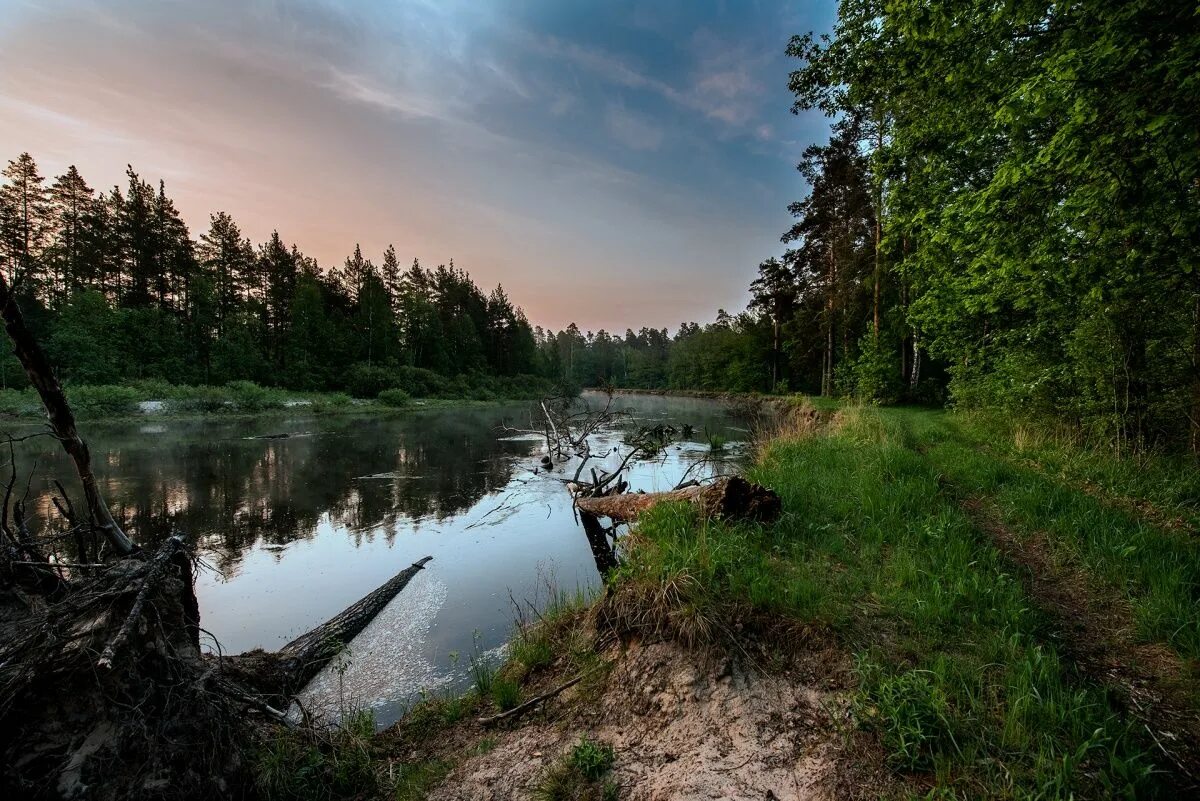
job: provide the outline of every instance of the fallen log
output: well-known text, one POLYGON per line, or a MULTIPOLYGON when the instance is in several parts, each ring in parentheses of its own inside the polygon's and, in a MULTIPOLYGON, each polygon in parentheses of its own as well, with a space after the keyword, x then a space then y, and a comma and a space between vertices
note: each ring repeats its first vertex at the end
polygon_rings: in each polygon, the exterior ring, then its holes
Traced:
POLYGON ((302 687, 331 659, 343 650, 346 645, 370 623, 433 557, 427 556, 403 570, 379 587, 329 620, 285 645, 279 652, 283 659, 282 665, 289 675, 289 682, 297 689, 302 687))
POLYGON ((661 502, 686 502, 696 506, 702 516, 730 520, 751 520, 761 522, 770 522, 778 518, 781 511, 780 499, 774 491, 736 476, 719 478, 711 483, 666 492, 625 494, 576 499, 575 505, 581 512, 601 517, 607 517, 616 522, 631 522, 646 510, 661 502))

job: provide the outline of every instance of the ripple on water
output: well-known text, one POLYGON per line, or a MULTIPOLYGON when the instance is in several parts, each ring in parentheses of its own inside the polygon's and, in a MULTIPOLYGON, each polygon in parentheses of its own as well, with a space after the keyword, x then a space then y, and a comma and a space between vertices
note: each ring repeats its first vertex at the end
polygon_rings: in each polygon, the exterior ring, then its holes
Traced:
POLYGON ((421 571, 395 599, 354 639, 351 647, 325 667, 300 693, 299 699, 304 708, 321 719, 336 721, 347 711, 371 708, 381 726, 398 719, 401 704, 410 700, 421 690, 434 690, 451 679, 441 674, 427 656, 426 643, 435 617, 446 601, 448 594, 447 586, 428 571, 421 571))

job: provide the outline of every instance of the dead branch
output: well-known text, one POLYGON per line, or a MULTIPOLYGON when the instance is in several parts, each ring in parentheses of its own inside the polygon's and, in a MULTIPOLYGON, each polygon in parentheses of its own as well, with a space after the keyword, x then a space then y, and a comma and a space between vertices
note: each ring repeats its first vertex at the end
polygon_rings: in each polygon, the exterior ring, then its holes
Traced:
POLYGON ((97 480, 92 470, 88 446, 78 433, 74 416, 60 383, 40 346, 26 325, 22 314, 5 277, 0 274, 0 316, 14 347, 14 352, 43 403, 51 429, 73 461, 83 487, 87 507, 93 523, 106 537, 111 548, 120 555, 127 555, 136 551, 136 546, 115 521, 101 495, 97 480))
POLYGON ((481 717, 476 720, 481 725, 488 726, 520 715, 540 704, 554 697, 583 680, 589 673, 584 673, 577 676, 557 687, 547 692, 534 697, 527 701, 511 709, 492 716, 481 717))

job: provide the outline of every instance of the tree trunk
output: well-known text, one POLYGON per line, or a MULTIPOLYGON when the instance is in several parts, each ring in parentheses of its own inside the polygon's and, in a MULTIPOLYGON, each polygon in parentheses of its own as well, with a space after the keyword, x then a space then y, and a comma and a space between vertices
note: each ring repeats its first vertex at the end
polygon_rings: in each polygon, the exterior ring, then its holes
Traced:
POLYGON ((712 483, 667 492, 627 494, 577 499, 575 505, 583 513, 611 518, 614 522, 631 522, 643 512, 661 502, 686 502, 695 505, 703 516, 724 519, 745 519, 768 523, 777 519, 781 511, 780 499, 775 492, 760 485, 751 483, 740 477, 722 477, 712 483))
POLYGON ((0 315, 3 319, 5 328, 14 346, 14 352, 21 363, 31 383, 37 391, 46 410, 50 425, 63 448, 72 459, 82 484, 91 521, 105 536, 112 549, 120 555, 127 555, 135 551, 136 547, 115 521, 101 495, 97 481, 91 468, 90 455, 87 445, 77 432, 74 416, 59 382, 38 343, 26 326, 23 317, 6 279, 0 274, 0 315))
POLYGON ((324 665, 344 649, 399 593, 432 557, 426 556, 403 570, 379 587, 329 620, 285 645, 278 653, 280 669, 284 672, 287 686, 297 691, 316 675, 324 665))

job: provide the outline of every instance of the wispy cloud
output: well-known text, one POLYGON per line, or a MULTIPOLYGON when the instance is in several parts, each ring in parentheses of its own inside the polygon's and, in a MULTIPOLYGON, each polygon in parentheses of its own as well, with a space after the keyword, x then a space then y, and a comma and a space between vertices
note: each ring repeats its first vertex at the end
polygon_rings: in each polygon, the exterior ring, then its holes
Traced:
POLYGON ((613 137, 626 146, 635 150, 657 150, 662 143, 664 136, 663 130, 642 116, 628 110, 616 103, 609 103, 605 113, 606 128, 613 137))

